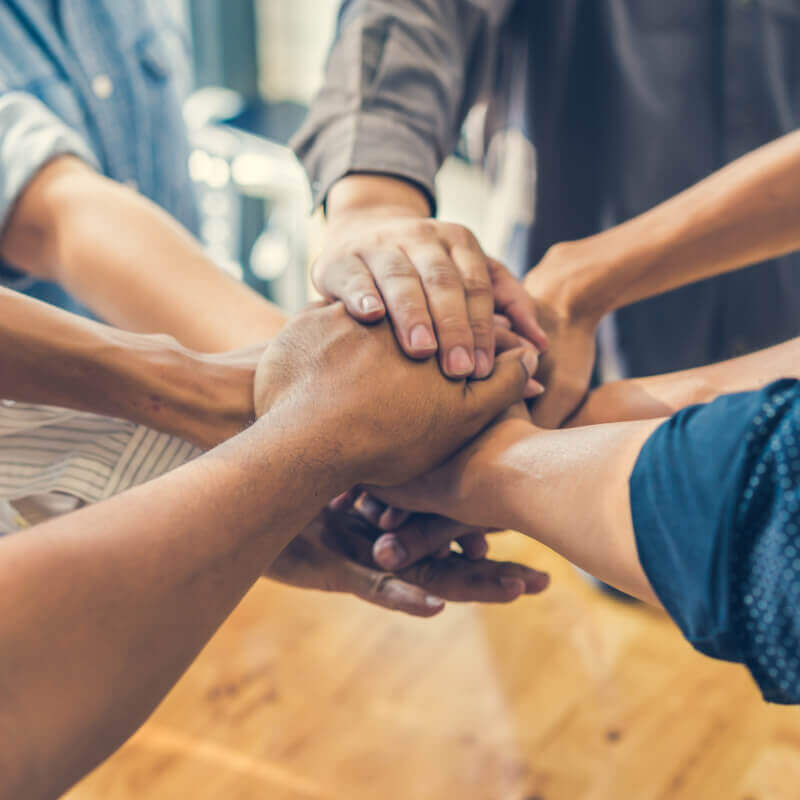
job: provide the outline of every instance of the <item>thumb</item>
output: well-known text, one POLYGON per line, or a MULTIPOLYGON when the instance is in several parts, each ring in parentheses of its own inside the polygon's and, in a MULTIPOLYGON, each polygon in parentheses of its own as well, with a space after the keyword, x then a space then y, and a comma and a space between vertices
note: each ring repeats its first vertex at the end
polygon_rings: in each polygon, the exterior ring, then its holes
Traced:
POLYGON ((470 416, 479 426, 479 430, 512 406, 524 399, 527 385, 537 366, 537 354, 528 348, 515 348, 498 356, 493 374, 490 378, 470 383, 467 398, 470 416))

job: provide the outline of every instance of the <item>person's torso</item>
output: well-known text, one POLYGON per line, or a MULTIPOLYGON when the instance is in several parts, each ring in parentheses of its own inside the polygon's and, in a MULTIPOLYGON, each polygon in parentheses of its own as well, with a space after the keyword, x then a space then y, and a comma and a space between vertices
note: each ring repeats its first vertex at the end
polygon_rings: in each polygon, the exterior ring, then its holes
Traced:
MULTIPOLYGON (((583 237, 636 215, 690 186, 731 160, 794 129, 800 119, 800 0, 542 0, 536 4, 519 3, 505 31, 492 114, 521 127, 536 148, 536 221, 530 230, 517 230, 516 257, 528 266, 536 263, 553 242, 583 237), (513 95, 505 77, 524 63, 526 81, 516 81, 513 95)), ((619 312, 619 340, 633 373, 676 369, 750 350, 800 333, 800 275, 793 256, 771 264, 698 284, 619 312)))

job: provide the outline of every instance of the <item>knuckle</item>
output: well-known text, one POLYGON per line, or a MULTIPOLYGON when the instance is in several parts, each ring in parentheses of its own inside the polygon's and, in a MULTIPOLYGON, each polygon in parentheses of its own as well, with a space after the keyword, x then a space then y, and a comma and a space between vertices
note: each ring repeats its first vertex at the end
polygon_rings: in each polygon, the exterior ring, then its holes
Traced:
POLYGON ((463 282, 466 293, 469 297, 483 299, 492 297, 493 293, 493 288, 491 283, 487 276, 478 274, 469 274, 464 277, 463 282))
POLYGON ((465 316, 449 314, 436 318, 436 324, 437 330, 439 334, 455 339, 459 338, 468 339, 472 338, 472 330, 465 316))
POLYGON ((378 270, 382 278, 387 281, 407 279, 412 279, 416 277, 416 271, 409 261, 398 254, 387 254, 376 260, 378 266, 378 270))
POLYGON ((493 322, 488 317, 475 317, 470 320, 470 326, 474 336, 483 338, 485 339, 491 337, 494 330, 493 322))
POLYGON ((429 262, 426 266, 423 277, 423 281, 427 287, 443 290, 450 290, 461 289, 463 285, 461 278, 451 262, 442 259, 429 262))
POLYGON ((428 219, 416 220, 411 224, 410 231, 411 234, 419 238, 429 238, 435 235, 437 227, 437 223, 435 221, 428 219))
POLYGON ((467 249, 475 250, 482 253, 482 250, 475 236, 469 229, 462 225, 455 223, 451 223, 447 225, 447 237, 451 244, 467 249))

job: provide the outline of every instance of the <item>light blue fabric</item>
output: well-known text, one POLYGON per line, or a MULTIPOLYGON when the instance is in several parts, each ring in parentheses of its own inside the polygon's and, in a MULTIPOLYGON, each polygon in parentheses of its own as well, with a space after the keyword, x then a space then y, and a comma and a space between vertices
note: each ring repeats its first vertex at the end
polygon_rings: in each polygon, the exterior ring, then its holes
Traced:
MULTIPOLYGON (((181 96, 189 82, 188 46, 183 32, 157 0, 7 0, 0 5, 0 222, 5 219, 21 191, 36 171, 56 155, 75 152, 113 180, 133 185, 196 234, 199 227, 197 201, 188 172, 188 143, 181 112, 181 96), (111 86, 110 93, 96 90, 100 88, 111 86)), ((18 275, 4 269, 5 285, 67 305, 62 298, 18 275)))

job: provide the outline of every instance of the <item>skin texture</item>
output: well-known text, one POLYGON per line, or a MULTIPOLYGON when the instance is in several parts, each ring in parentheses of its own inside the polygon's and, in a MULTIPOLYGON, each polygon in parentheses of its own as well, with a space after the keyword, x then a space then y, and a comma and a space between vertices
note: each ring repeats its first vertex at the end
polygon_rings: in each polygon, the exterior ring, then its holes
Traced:
MULTIPOLYGON (((726 393, 755 390, 783 376, 800 379, 800 338, 762 351, 710 366, 658 376, 616 382, 595 389, 569 423, 574 430, 549 431, 533 426, 519 408, 489 429, 442 467, 402 488, 372 490, 382 501, 412 510, 449 517, 469 526, 490 526, 514 529, 534 537, 606 582, 649 602, 655 601, 637 558, 629 504, 628 481, 642 445, 662 419, 689 405, 712 400, 726 393)), ((390 542, 400 545, 414 560, 438 551, 449 541, 446 528, 432 524, 428 530, 401 530, 384 535, 375 542, 376 561, 386 564, 381 555, 390 542)))
POLYGON ((369 323, 390 316, 403 351, 413 358, 426 359, 438 351, 442 371, 450 377, 486 377, 493 368, 495 351, 492 318, 496 311, 509 317, 515 331, 543 350, 548 342, 536 319, 535 307, 520 285, 503 265, 487 257, 471 232, 461 226, 429 219, 430 209, 425 194, 406 181, 379 175, 348 175, 333 186, 327 199, 328 230, 325 249, 311 269, 315 287, 328 299, 341 299, 355 318, 369 323))
POLYGON ((538 317, 552 342, 537 377, 548 389, 533 409, 533 421, 544 427, 558 427, 577 407, 586 395, 594 359, 594 337, 597 324, 605 314, 629 304, 701 280, 800 249, 800 194, 796 191, 800 176, 800 134, 796 131, 738 159, 701 182, 632 220, 586 239, 556 244, 527 276, 524 285, 538 303, 538 317))
POLYGON ((528 378, 522 350, 504 354, 492 378, 474 384, 446 380, 435 364, 411 362, 402 354, 387 323, 368 332, 337 305, 304 313, 277 336, 260 363, 256 381, 260 421, 213 451, 165 476, 115 498, 38 526, 35 535, 15 534, 0 540, 0 733, 6 745, 0 755, 0 798, 49 798, 57 795, 109 754, 146 718, 263 570, 320 514, 328 500, 358 483, 406 481, 431 467, 509 406, 521 400, 528 378), (383 379, 377 382, 365 363, 383 365, 383 379), (415 414, 423 436, 406 423, 415 414))
POLYGON ((285 318, 282 312, 249 288, 223 273, 205 254, 197 241, 163 210, 130 189, 101 176, 73 156, 56 158, 39 171, 21 196, 0 238, 0 254, 8 263, 39 278, 60 283, 101 318, 118 327, 137 332, 170 334, 186 346, 201 352, 221 352, 266 342, 280 329, 285 318))
POLYGON ((217 356, 190 351, 170 336, 136 334, 116 329, 77 316, 12 291, 0 288, 0 349, 5 354, 0 365, 0 396, 6 399, 64 407, 124 418, 179 436, 205 448, 216 445, 245 428, 254 419, 253 386, 255 370, 264 345, 217 356))

